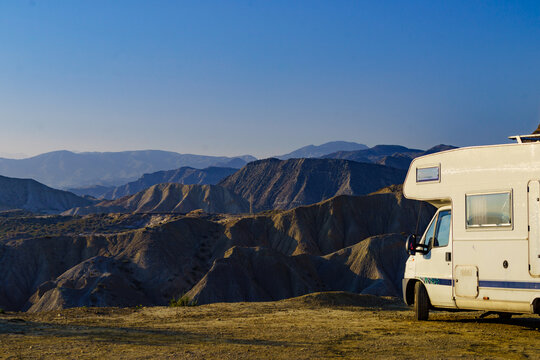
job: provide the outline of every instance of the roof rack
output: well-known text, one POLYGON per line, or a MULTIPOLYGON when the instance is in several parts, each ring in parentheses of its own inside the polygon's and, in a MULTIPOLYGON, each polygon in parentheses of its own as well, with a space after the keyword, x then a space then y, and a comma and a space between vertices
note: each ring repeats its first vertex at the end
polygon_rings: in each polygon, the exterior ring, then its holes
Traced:
POLYGON ((540 134, 531 134, 529 135, 523 135, 509 136, 509 139, 514 140, 516 140, 518 144, 529 142, 539 142, 540 140, 540 134))

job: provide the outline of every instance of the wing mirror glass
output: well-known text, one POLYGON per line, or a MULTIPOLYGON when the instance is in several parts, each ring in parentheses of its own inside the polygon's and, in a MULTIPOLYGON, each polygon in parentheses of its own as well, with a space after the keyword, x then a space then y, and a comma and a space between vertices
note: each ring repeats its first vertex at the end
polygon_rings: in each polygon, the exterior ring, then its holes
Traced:
POLYGON ((406 250, 409 255, 415 255, 416 253, 417 240, 417 236, 416 234, 412 234, 408 236, 406 243, 406 250))

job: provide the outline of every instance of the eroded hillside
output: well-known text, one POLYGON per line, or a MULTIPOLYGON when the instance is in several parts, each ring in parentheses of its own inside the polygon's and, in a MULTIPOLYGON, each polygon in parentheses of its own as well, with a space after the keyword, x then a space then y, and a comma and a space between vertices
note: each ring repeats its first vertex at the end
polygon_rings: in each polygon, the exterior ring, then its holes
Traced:
MULTIPOLYGON (((225 272, 220 281, 213 281, 217 272, 210 270, 221 264, 244 271, 247 265, 257 263, 253 271, 271 274, 274 270, 298 274, 300 277, 284 277, 291 283, 280 293, 273 293, 274 278, 262 277, 255 283, 251 276, 238 289, 261 288, 260 294, 269 293, 271 299, 290 297, 309 292, 334 289, 399 296, 401 263, 405 255, 403 248, 404 236, 399 233, 412 233, 415 229, 420 203, 404 199, 398 191, 360 197, 340 196, 321 203, 285 211, 275 211, 253 215, 208 215, 199 212, 186 215, 115 214, 78 217, 52 217, 39 220, 44 230, 36 234, 35 218, 22 214, 2 219, 8 230, 1 233, 0 252, 0 308, 34 311, 79 306, 118 306, 166 304, 170 299, 192 290, 192 295, 202 302, 247 300, 248 296, 241 292, 231 295, 226 286, 237 281, 234 271, 225 272), (264 255, 268 266, 263 266, 255 260, 264 255), (328 271, 311 271, 322 264, 327 266, 328 271), (234 262, 237 253, 244 259, 234 262)), ((423 230, 433 213, 433 209, 425 205, 419 224, 423 230)), ((269 298, 258 295, 248 299, 261 300, 269 298)))
POLYGON ((223 187, 212 185, 186 185, 175 183, 163 183, 152 186, 133 195, 129 195, 116 200, 104 200, 94 205, 81 208, 81 207, 71 209, 63 213, 65 215, 84 215, 96 213, 187 213, 199 209, 205 212, 212 213, 226 213, 230 214, 245 213, 249 213, 249 205, 247 201, 223 187))
POLYGON ((287 160, 267 159, 249 163, 236 173, 222 180, 219 184, 251 202, 254 210, 289 209, 299 206, 312 204, 323 201, 338 195, 364 195, 393 184, 400 184, 405 180, 406 171, 380 165, 363 163, 339 159, 293 159, 287 160))
POLYGON ((58 190, 51 188, 31 179, 23 179, 0 176, 0 211, 15 209, 21 209, 35 212, 50 213, 58 213, 74 207, 87 206, 93 202, 69 192, 58 190))

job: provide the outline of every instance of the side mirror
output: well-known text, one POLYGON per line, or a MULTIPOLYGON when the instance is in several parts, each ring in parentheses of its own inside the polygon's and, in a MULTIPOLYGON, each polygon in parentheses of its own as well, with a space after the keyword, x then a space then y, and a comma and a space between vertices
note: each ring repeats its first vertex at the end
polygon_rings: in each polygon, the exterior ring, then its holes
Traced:
POLYGON ((406 243, 406 250, 409 255, 414 255, 416 254, 417 240, 417 236, 416 234, 412 234, 408 236, 406 243))

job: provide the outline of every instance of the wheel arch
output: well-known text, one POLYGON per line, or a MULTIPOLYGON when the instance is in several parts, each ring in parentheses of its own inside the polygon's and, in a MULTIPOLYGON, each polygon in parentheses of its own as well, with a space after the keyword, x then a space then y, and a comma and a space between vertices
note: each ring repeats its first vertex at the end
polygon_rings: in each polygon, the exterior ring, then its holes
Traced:
POLYGON ((540 298, 535 298, 532 303, 532 307, 533 313, 540 315, 540 298))
POLYGON ((421 280, 413 278, 414 279, 407 279, 407 281, 405 285, 404 294, 404 301, 408 306, 414 305, 415 300, 415 293, 414 295, 415 289, 415 284, 418 282, 422 283, 423 286, 425 286, 421 280))

